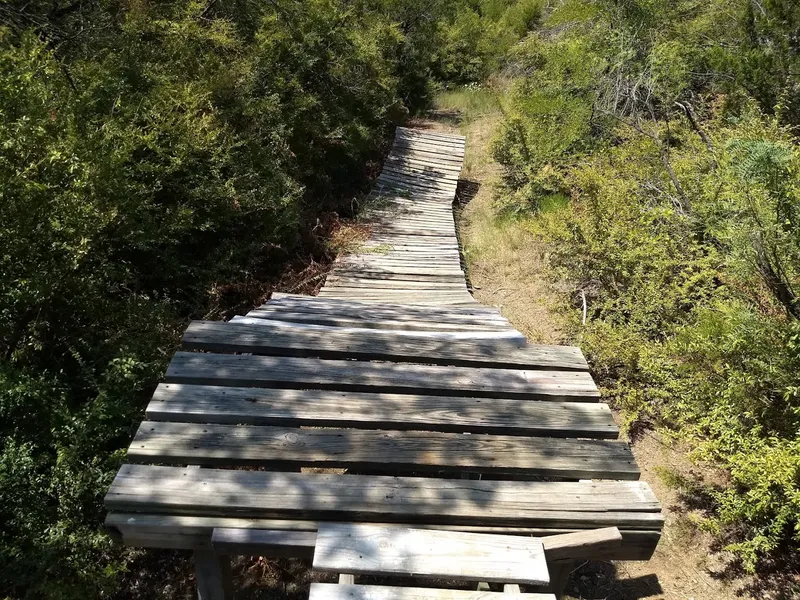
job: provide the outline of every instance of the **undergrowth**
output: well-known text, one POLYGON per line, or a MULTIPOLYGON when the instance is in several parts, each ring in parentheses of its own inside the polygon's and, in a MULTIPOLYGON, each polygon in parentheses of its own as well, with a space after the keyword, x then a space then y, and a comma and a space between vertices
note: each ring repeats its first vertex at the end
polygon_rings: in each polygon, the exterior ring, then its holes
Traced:
POLYGON ((799 124, 795 102, 778 100, 793 83, 796 56, 786 49, 781 66, 756 82, 753 71, 766 67, 774 49, 767 40, 780 40, 784 33, 774 15, 799 15, 782 2, 770 2, 763 13, 753 15, 749 2, 736 2, 729 12, 721 3, 613 2, 572 0, 556 4, 539 29, 510 51, 506 70, 514 82, 502 102, 505 117, 492 149, 502 168, 502 185, 494 206, 497 213, 521 222, 542 247, 547 274, 571 336, 586 351, 595 376, 610 402, 620 409, 630 436, 655 427, 688 443, 693 459, 726 473, 726 483, 693 481, 691 487, 708 498, 702 523, 751 573, 800 548, 800 302, 795 292, 800 282, 800 149, 794 128, 799 124), (700 42, 709 38, 720 42, 711 48, 700 42))

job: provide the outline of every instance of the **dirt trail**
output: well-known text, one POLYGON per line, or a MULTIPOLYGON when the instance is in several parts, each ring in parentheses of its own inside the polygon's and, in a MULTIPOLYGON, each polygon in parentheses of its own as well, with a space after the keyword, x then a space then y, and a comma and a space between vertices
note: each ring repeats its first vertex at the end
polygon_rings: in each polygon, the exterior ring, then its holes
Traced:
MULTIPOLYGON (((565 343, 565 339, 554 311, 554 296, 543 278, 544 264, 542 247, 522 224, 512 221, 498 222, 493 200, 501 169, 492 159, 489 148, 501 119, 500 110, 462 121, 458 111, 439 111, 429 119, 416 121, 416 126, 465 135, 467 139, 467 155, 462 177, 468 184, 460 195, 459 233, 474 294, 483 303, 500 307, 507 318, 534 343, 565 343)), ((723 576, 725 555, 710 553, 710 537, 698 530, 679 502, 678 493, 664 484, 657 474, 660 469, 667 468, 686 474, 694 468, 685 458, 683 453, 662 442, 656 434, 649 434, 636 441, 632 449, 642 470, 642 479, 650 484, 664 507, 666 522, 661 541, 652 560, 645 562, 589 562, 576 566, 567 587, 567 597, 575 599, 634 600, 642 599, 687 600, 746 600, 756 598, 743 591, 751 582, 746 579, 726 580, 723 576)))

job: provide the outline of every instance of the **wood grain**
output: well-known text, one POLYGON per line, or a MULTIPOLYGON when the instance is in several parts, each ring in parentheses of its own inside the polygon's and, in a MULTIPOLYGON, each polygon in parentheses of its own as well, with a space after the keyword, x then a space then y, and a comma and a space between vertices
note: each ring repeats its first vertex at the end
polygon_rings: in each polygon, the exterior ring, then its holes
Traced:
POLYGON ((616 439, 619 431, 608 406, 600 403, 566 402, 545 402, 499 398, 488 401, 478 398, 401 394, 346 392, 312 390, 268 389, 162 383, 158 386, 146 410, 148 420, 206 423, 335 427, 482 433, 498 433, 514 435, 616 439))
POLYGON ((585 360, 577 347, 532 345, 516 348, 507 343, 476 339, 458 340, 446 335, 443 340, 404 334, 391 331, 340 332, 336 330, 292 329, 266 324, 257 327, 236 322, 193 321, 183 335, 183 349, 219 352, 247 352, 266 355, 401 361, 443 365, 519 369, 554 369, 583 371, 589 369, 585 360))
MULTIPOLYGON (((310 591, 309 600, 503 600, 502 594, 495 592, 489 592, 413 587, 401 587, 370 585, 345 585, 321 583, 312 583, 310 591)), ((519 600, 557 600, 553 594, 545 593, 525 593, 519 595, 519 600)))
POLYGON ((430 530, 367 524, 339 523, 324 523, 318 528, 313 567, 318 570, 359 574, 388 574, 429 578, 474 581, 479 579, 491 582, 505 582, 548 585, 549 578, 542 542, 538 538, 430 530))
POLYGON ((388 473, 395 471, 463 471, 490 474, 513 474, 573 479, 586 478, 636 480, 640 474, 627 443, 620 441, 565 439, 497 435, 487 436, 451 433, 330 428, 305 429, 273 426, 249 426, 143 421, 128 450, 128 459, 133 462, 230 466, 302 466, 364 470, 379 469, 388 473))
POLYGON ((249 387, 281 387, 291 389, 326 389, 390 393, 423 393, 428 395, 514 398, 565 401, 597 401, 599 393, 590 375, 584 372, 455 367, 402 363, 384 363, 308 358, 213 354, 204 353, 178 352, 173 357, 165 378, 166 382, 249 387))
POLYGON ((126 464, 121 467, 105 498, 106 508, 111 511, 191 514, 203 516, 226 515, 320 520, 489 525, 556 528, 561 527, 593 528, 614 525, 630 527, 655 522, 641 513, 656 513, 661 509, 647 483, 631 481, 553 482, 531 482, 496 480, 471 480, 428 478, 206 469, 126 464))

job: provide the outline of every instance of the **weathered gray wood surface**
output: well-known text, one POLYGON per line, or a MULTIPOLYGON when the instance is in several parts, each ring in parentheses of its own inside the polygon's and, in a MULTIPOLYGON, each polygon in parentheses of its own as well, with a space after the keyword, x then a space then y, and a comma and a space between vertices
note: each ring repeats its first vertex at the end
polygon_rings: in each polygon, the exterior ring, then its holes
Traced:
POLYGON ((252 388, 172 384, 163 383, 158 386, 145 412, 149 420, 181 422, 364 428, 368 429, 419 430, 511 435, 616 439, 619 431, 608 406, 602 403, 546 402, 498 398, 489 402, 479 398, 400 394, 252 388))
POLYGON ((288 333, 307 331, 315 331, 321 334, 332 333, 340 337, 344 334, 366 335, 368 339, 377 333, 380 341, 390 343, 394 339, 403 342, 411 342, 421 339, 425 339, 454 342, 487 341, 498 348, 504 347, 515 348, 525 347, 527 343, 525 337, 514 329, 507 329, 491 331, 476 328, 468 329, 454 329, 447 331, 427 329, 390 329, 386 331, 376 332, 376 328, 372 328, 356 326, 346 326, 341 323, 334 325, 324 325, 309 323, 300 323, 246 316, 234 316, 230 322, 242 325, 254 326, 264 328, 268 333, 280 328, 288 333))
POLYGON ((355 315, 364 314, 366 318, 418 318, 425 320, 441 318, 449 322, 457 322, 463 320, 479 322, 483 319, 503 319, 498 309, 475 304, 463 307, 441 306, 431 306, 420 302, 421 298, 417 297, 417 302, 399 303, 386 302, 379 305, 359 299, 335 299, 316 296, 303 296, 288 294, 273 293, 269 301, 263 308, 281 307, 290 310, 312 311, 322 314, 355 315))
POLYGON ((389 574, 429 578, 473 581, 480 579, 491 582, 506 582, 548 585, 549 579, 542 542, 538 538, 430 530, 369 524, 329 523, 321 525, 318 531, 313 563, 314 569, 359 574, 389 574))
POLYGON ((504 341, 474 339, 470 340, 438 339, 378 330, 365 332, 303 329, 288 330, 283 327, 266 324, 255 327, 247 323, 203 321, 192 321, 183 336, 183 348, 190 350, 201 350, 215 352, 246 352, 265 355, 382 360, 461 366, 524 369, 588 370, 588 366, 580 352, 574 347, 536 345, 517 347, 504 341))
MULTIPOLYGON (((496 592, 485 592, 462 590, 409 587, 396 587, 372 585, 347 585, 320 583, 312 583, 310 593, 309 600, 504 600, 503 594, 496 592)), ((555 600, 555 595, 547 593, 526 593, 518 595, 519 600, 555 600)))
POLYGON ((548 561, 587 559, 594 557, 607 555, 611 553, 622 544, 623 538, 621 533, 617 527, 609 527, 594 530, 551 536, 544 539, 546 557, 548 561))
POLYGON ((211 544, 215 552, 219 555, 251 555, 275 557, 300 558, 312 558, 317 534, 313 531, 302 531, 259 529, 215 528, 211 536, 211 544))
POLYGON ((614 525, 618 520, 631 529, 653 521, 651 514, 661 510, 648 485, 639 481, 536 482, 497 480, 463 480, 417 477, 401 477, 206 469, 126 464, 120 469, 105 499, 108 510, 127 512, 158 512, 203 515, 236 515, 244 517, 304 518, 346 521, 389 521, 413 523, 505 525, 536 527, 589 528, 614 525))
POLYGON ((640 474, 627 443, 618 441, 538 438, 518 436, 485 436, 435 432, 387 431, 324 428, 306 429, 265 426, 246 426, 143 421, 128 451, 128 458, 133 461, 175 464, 275 466, 279 463, 331 468, 381 469, 387 472, 432 470, 533 475, 566 478, 598 478, 636 480, 640 474))
POLYGON ((357 252, 335 265, 333 273, 319 293, 321 298, 350 299, 375 302, 418 303, 434 306, 467 307, 478 304, 467 290, 466 281, 460 267, 460 252, 452 210, 465 149, 465 142, 450 136, 419 134, 398 128, 393 148, 367 201, 375 204, 367 213, 374 228, 369 238, 357 252), (437 278, 434 272, 415 279, 399 276, 414 268, 419 269, 429 264, 450 272, 437 278), (375 276, 375 269, 380 269, 382 276, 375 276))
POLYGON ((260 318, 274 321, 279 320, 286 322, 315 324, 327 326, 395 330, 407 330, 442 332, 457 331, 467 332, 474 331, 515 331, 507 322, 496 320, 489 320, 479 323, 464 320, 454 323, 441 321, 410 319, 380 319, 370 320, 347 315, 341 316, 334 314, 316 314, 312 312, 294 311, 286 311, 274 308, 268 309, 258 308, 247 313, 247 318, 260 318))
POLYGON ((177 352, 171 361, 166 376, 166 382, 247 387, 282 387, 296 389, 328 389, 332 390, 401 393, 420 393, 432 395, 515 398, 564 401, 598 401, 599 393, 590 375, 586 372, 460 367, 398 363, 377 363, 373 362, 306 358, 177 352))
POLYGON ((223 600, 232 598, 233 594, 230 573, 230 564, 227 557, 218 557, 209 546, 194 548, 193 556, 196 576, 197 594, 199 600, 223 600))

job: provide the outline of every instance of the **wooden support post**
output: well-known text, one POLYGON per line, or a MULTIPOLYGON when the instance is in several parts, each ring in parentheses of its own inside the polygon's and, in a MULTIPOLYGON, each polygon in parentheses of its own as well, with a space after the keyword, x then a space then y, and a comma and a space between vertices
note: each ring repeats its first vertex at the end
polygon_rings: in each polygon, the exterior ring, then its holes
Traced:
POLYGON ((563 597, 566 585, 574 565, 574 560, 564 560, 566 561, 548 562, 548 568, 550 575, 550 582, 549 591, 554 594, 557 600, 559 600, 563 597))
POLYGON ((503 589, 503 593, 510 594, 520 594, 521 592, 520 586, 517 584, 504 584, 503 589))
POLYGON ((342 573, 339 574, 338 583, 341 585, 355 585, 355 574, 350 574, 342 573))
POLYGON ((209 545, 194 549, 194 557, 198 600, 233 600, 232 582, 230 570, 230 560, 228 556, 217 556, 209 545))

